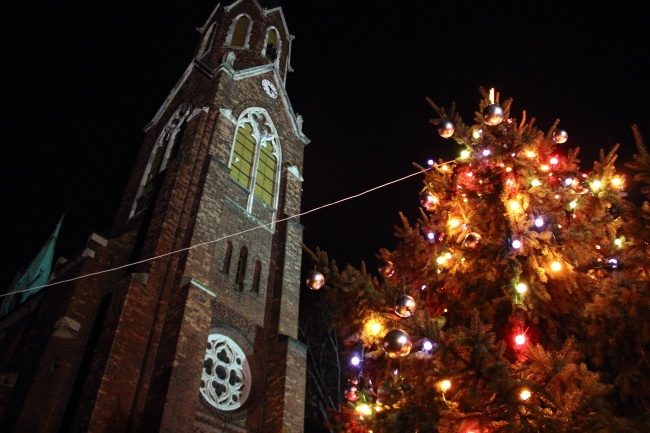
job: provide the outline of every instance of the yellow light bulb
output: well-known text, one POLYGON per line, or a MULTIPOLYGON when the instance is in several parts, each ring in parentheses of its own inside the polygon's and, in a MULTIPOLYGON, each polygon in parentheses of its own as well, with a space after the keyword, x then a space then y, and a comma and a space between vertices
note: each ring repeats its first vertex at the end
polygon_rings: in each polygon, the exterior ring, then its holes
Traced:
POLYGON ((377 335, 381 332, 382 328, 382 327, 381 323, 375 320, 370 320, 370 321, 366 323, 365 328, 367 333, 371 335, 377 335))
POLYGON ((533 181, 532 179, 531 185, 534 187, 540 186, 541 185, 541 181, 537 180, 539 179, 534 179, 533 181))
POLYGON ((577 205, 577 202, 575 201, 573 201, 569 203, 569 207, 573 209, 575 209, 577 205))
POLYGON ((436 262, 440 265, 444 264, 446 260, 444 256, 439 256, 436 260, 436 262))
POLYGON ((528 157, 531 158, 535 157, 537 155, 532 151, 528 151, 527 154, 528 157))
POLYGON ((526 400, 528 400, 531 396, 532 395, 530 391, 526 389, 523 389, 520 393, 520 398, 525 401, 526 400))
POLYGON ((616 176, 618 177, 614 177, 611 182, 614 187, 620 187, 623 185, 623 181, 620 177, 616 176))
POLYGON ((518 285, 517 283, 516 289, 518 293, 522 294, 527 292, 527 285, 524 283, 519 283, 518 285))
POLYGON ((561 270, 562 269, 562 265, 559 261, 555 261, 551 263, 551 269, 556 272, 561 270))
POLYGON ((545 165, 543 165, 539 168, 543 171, 548 171, 550 169, 549 165, 543 164, 545 165))
POLYGON ((509 203, 510 208, 514 211, 519 211, 521 207, 521 206, 519 202, 515 200, 511 200, 509 203))
POLYGON ((460 220, 456 219, 457 218, 453 218, 449 221, 449 225, 451 228, 455 228, 459 226, 460 224, 460 220))
POLYGON ((450 389, 451 387, 451 382, 448 380, 444 380, 440 382, 439 383, 439 387, 442 391, 446 391, 450 389))
POLYGON ((614 243, 617 247, 621 247, 623 243, 623 240, 620 238, 616 238, 618 239, 615 239, 614 243))
POLYGON ((598 180, 596 180, 591 183, 591 188, 595 191, 599 190, 602 186, 602 182, 598 180))
POLYGON ((372 410, 370 406, 366 404, 362 404, 358 406, 357 405, 356 411, 364 415, 370 415, 372 412, 372 410))
POLYGON ((470 155, 470 151, 466 150, 462 150, 460 154, 460 157, 464 159, 468 158, 470 155))

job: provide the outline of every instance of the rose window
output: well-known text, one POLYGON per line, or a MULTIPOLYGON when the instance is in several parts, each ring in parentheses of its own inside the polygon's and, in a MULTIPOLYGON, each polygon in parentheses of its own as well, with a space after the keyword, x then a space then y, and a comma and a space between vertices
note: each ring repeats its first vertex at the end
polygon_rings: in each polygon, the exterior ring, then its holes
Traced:
POLYGON ((200 392, 207 402, 219 410, 230 411, 237 409, 243 405, 249 394, 251 379, 250 369, 245 355, 239 346, 230 338, 219 334, 213 334, 209 336, 206 348, 206 354, 202 372, 202 378, 200 386, 200 392))

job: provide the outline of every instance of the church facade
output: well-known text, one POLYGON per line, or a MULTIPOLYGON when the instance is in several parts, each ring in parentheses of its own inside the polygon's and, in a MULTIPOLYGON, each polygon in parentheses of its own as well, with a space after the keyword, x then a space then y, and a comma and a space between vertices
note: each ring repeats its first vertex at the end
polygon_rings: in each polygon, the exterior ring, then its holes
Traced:
POLYGON ((294 112, 285 89, 292 42, 281 8, 265 9, 255 0, 239 0, 227 5, 218 4, 199 32, 200 40, 191 62, 145 130, 146 135, 108 236, 91 235, 83 255, 55 267, 53 285, 28 298, 0 320, 0 430, 22 432, 302 432, 305 400, 306 348, 298 339, 298 321, 302 228, 299 221, 304 147, 309 141, 302 132, 302 118, 294 112))

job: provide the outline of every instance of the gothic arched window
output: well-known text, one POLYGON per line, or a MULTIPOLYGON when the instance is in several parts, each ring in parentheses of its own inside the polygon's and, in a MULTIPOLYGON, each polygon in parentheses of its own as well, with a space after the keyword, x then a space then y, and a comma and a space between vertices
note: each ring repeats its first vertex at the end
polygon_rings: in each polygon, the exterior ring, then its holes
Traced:
POLYGON ((253 280, 251 290, 255 293, 259 293, 262 264, 259 260, 256 260, 254 265, 253 276, 253 280))
POLYGON ((229 45, 235 47, 244 47, 247 45, 249 32, 252 22, 250 18, 246 15, 242 15, 237 18, 234 24, 232 31, 229 45))
POLYGON ((185 128, 185 124, 187 119, 191 113, 191 106, 183 103, 170 119, 154 145, 143 174, 132 208, 130 215, 131 217, 144 209, 149 202, 149 198, 154 188, 156 177, 166 169, 169 160, 177 153, 185 128))
POLYGON ((247 211, 251 209, 252 203, 251 199, 255 198, 261 201, 271 208, 275 208, 278 179, 278 170, 281 154, 276 131, 266 111, 260 108, 252 108, 245 111, 240 117, 237 128, 230 161, 230 178, 249 191, 250 197, 247 211))
POLYGON ((233 245, 231 241, 227 241, 222 270, 223 275, 224 274, 228 274, 229 272, 232 256, 233 245))
POLYGON ((277 59, 279 50, 279 40, 277 31, 273 28, 269 28, 266 35, 266 41, 264 45, 264 54, 267 59, 271 62, 273 62, 277 59))
POLYGON ((240 291, 243 291, 246 271, 248 251, 247 247, 241 247, 240 254, 237 268, 236 281, 235 281, 240 291))
POLYGON ((215 35, 216 23, 212 23, 208 30, 204 34, 199 49, 197 53, 197 57, 201 57, 204 54, 210 49, 215 35))

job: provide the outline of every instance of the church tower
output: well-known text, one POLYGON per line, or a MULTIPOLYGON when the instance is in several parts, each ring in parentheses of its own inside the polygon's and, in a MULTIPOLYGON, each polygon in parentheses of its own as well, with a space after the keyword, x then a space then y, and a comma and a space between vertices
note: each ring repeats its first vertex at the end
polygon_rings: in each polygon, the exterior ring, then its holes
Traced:
POLYGON ((281 8, 265 9, 255 0, 238 0, 228 5, 218 4, 199 32, 200 40, 193 59, 145 130, 146 135, 108 237, 93 234, 83 255, 57 267, 54 281, 65 281, 40 292, 0 322, 0 351, 5 347, 0 374, 10 374, 14 383, 3 396, 0 430, 54 432, 302 432, 306 368, 306 348, 298 339, 298 321, 302 228, 299 222, 304 147, 309 141, 302 133, 302 118, 294 112, 285 89, 292 42, 281 8), (4 341, 11 336, 22 343, 11 345, 4 341))

